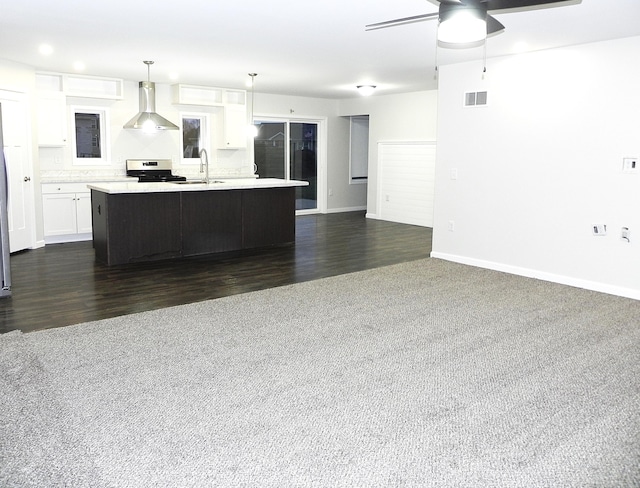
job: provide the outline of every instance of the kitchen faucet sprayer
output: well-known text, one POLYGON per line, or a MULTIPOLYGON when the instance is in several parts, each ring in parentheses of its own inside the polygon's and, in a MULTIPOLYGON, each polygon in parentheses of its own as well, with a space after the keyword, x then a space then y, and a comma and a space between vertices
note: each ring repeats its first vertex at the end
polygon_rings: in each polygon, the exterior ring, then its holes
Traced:
POLYGON ((204 148, 199 151, 200 165, 200 173, 205 173, 204 178, 204 182, 209 185, 209 168, 208 153, 204 148))

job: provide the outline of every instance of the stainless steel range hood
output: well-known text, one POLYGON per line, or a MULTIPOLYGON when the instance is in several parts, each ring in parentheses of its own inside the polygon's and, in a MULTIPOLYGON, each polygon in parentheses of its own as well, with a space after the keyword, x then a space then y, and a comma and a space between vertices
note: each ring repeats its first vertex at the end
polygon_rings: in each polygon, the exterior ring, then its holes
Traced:
MULTIPOLYGON (((126 129, 135 129, 148 131, 165 130, 178 130, 179 127, 155 112, 155 83, 148 81, 139 83, 139 113, 136 115, 123 126, 126 129)), ((153 61, 144 61, 148 68, 149 74, 149 68, 153 61)))

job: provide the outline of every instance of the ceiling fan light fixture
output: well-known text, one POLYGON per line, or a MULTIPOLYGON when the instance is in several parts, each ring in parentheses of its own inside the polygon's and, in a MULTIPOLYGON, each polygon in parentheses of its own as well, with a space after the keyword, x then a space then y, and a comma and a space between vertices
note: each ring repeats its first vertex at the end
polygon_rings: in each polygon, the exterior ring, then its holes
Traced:
POLYGON ((359 93, 363 96, 369 96, 373 94, 376 88, 376 85, 359 85, 356 87, 359 93))
POLYGON ((440 20, 438 27, 438 41, 448 44, 464 44, 482 41, 487 37, 486 9, 464 7, 448 9, 443 9, 441 5, 440 20))

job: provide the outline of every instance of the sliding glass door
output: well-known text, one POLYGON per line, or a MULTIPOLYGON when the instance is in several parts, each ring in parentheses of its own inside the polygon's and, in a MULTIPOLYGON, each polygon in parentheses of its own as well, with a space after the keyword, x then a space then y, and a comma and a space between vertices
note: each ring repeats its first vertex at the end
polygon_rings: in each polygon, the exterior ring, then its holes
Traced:
POLYGON ((267 177, 300 180, 309 182, 309 186, 296 188, 296 210, 318 210, 318 123, 314 122, 256 120, 258 134, 254 141, 255 162, 257 166, 257 172, 262 178, 267 177))

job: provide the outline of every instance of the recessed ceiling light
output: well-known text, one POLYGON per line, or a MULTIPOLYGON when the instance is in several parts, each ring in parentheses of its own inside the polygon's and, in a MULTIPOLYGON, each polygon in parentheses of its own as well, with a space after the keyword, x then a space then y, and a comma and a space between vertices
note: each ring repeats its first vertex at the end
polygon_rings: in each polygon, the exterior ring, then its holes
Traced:
POLYGON ((169 74, 169 78, 174 81, 178 79, 179 78, 179 74, 176 72, 170 72, 169 74))
POLYGON ((80 61, 76 61, 73 65, 74 69, 77 71, 84 71, 86 67, 84 63, 80 61))
POLYGON ((53 52, 53 47, 48 44, 44 43, 39 46, 38 51, 39 49, 40 54, 47 56, 52 54, 53 52))

